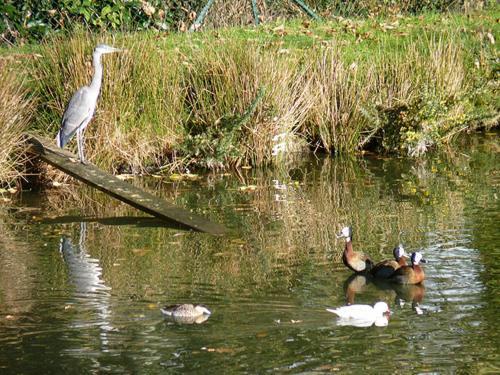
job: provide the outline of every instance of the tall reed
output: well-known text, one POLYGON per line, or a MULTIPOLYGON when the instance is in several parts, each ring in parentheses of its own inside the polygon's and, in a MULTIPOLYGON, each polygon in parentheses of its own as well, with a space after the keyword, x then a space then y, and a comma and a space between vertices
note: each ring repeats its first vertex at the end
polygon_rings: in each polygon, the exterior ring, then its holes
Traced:
MULTIPOLYGON (((454 27, 465 20, 451 17, 432 29, 415 17, 406 19, 406 26, 359 20, 314 25, 295 23, 257 29, 227 29, 203 33, 164 35, 144 33, 100 36, 80 32, 68 38, 62 37, 46 42, 41 49, 42 58, 36 60, 29 68, 37 96, 36 127, 52 136, 56 133, 64 109, 74 91, 91 80, 91 52, 97 43, 102 42, 128 48, 128 52, 104 57, 104 80, 95 117, 87 131, 87 147, 90 160, 114 172, 127 171, 137 173, 197 167, 216 169, 247 164, 263 164, 273 161, 277 155, 287 155, 306 146, 332 153, 352 153, 364 150, 421 154, 431 147, 448 141, 478 116, 477 104, 488 102, 493 86, 488 84, 492 51, 485 33, 458 33, 454 27), (402 28, 396 32, 389 32, 392 26, 402 28), (476 69, 474 61, 482 66, 476 69)), ((479 110, 489 113, 495 110, 494 102, 479 110)))
MULTIPOLYGON (((131 40, 127 45, 128 51, 103 58, 104 76, 95 116, 86 131, 86 148, 90 160, 116 171, 127 169, 136 173, 144 171, 151 164, 160 165, 182 132, 182 122, 185 116, 182 106, 183 89, 175 51, 163 51, 149 38, 131 40)), ((45 115, 38 122, 39 127, 49 129, 54 135, 60 124, 62 114, 73 93, 81 86, 89 84, 93 73, 91 62, 92 51, 97 42, 96 37, 88 34, 80 34, 75 37, 67 39, 58 39, 43 46, 43 59, 34 61, 33 72, 36 78, 36 90, 39 98, 37 111, 45 115)), ((104 39, 109 44, 116 44, 113 40, 104 39)))
POLYGON ((28 128, 28 124, 32 113, 31 103, 27 96, 26 92, 17 78, 17 71, 5 60, 0 60, 0 157, 0 185, 14 185, 20 182, 20 178, 25 174, 24 170, 27 158, 26 152, 26 146, 22 139, 24 131, 28 128))

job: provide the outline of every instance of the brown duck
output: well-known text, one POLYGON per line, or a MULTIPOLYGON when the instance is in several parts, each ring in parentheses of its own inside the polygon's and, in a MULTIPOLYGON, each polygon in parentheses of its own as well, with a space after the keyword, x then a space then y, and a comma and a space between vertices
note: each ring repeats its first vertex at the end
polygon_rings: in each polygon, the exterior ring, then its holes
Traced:
POLYGON ((422 282, 425 278, 424 269, 418 264, 422 263, 426 263, 426 260, 422 258, 422 254, 418 252, 412 253, 410 258, 411 262, 411 266, 403 266, 396 270, 389 278, 390 281, 400 284, 418 284, 422 282))
POLYGON ((373 263, 371 259, 364 253, 358 252, 353 251, 352 242, 352 227, 344 227, 341 232, 337 236, 337 238, 344 237, 346 241, 342 259, 345 266, 357 273, 364 273, 369 271, 373 267, 373 263))
POLYGON ((390 277, 396 270, 403 266, 407 266, 405 250, 401 244, 400 244, 393 249, 393 253, 394 259, 389 259, 382 261, 378 263, 372 268, 370 272, 374 277, 382 279, 386 279, 390 277))

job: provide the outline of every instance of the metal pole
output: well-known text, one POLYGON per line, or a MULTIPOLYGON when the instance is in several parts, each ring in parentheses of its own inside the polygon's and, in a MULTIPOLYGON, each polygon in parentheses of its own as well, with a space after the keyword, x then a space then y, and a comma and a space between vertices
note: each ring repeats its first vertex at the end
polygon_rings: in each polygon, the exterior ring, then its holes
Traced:
POLYGON ((316 20, 318 20, 321 18, 301 0, 293 0, 293 2, 297 4, 300 8, 312 18, 316 20))
POLYGON ((252 0, 252 7, 254 18, 255 25, 259 25, 260 21, 259 16, 259 10, 257 6, 257 0, 252 0))
POLYGON ((213 4, 215 0, 208 0, 208 1, 204 7, 199 14, 194 23, 190 26, 189 31, 192 32, 197 30, 201 27, 206 16, 210 8, 213 4))

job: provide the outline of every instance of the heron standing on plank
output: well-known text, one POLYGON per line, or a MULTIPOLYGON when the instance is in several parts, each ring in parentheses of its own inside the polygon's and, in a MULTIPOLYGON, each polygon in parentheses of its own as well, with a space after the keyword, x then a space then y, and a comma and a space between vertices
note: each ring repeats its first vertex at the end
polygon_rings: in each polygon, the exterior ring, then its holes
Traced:
POLYGON ((91 120, 95 111, 96 105, 100 90, 102 81, 103 69, 101 62, 101 56, 104 54, 123 51, 122 50, 103 44, 98 44, 93 53, 93 60, 94 74, 90 85, 80 88, 72 97, 63 115, 61 126, 56 138, 57 145, 62 148, 66 145, 76 132, 77 137, 78 153, 81 163, 85 163, 83 133, 85 129, 91 120))

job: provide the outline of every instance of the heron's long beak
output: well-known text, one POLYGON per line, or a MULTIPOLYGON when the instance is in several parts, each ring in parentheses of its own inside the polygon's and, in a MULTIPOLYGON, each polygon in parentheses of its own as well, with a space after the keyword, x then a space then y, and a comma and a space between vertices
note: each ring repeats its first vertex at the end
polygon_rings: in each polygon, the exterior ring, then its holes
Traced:
POLYGON ((122 49, 109 46, 106 46, 106 49, 101 53, 106 54, 117 52, 123 52, 124 50, 122 49))

